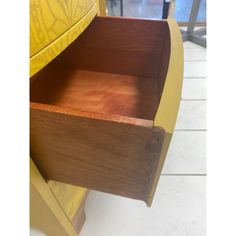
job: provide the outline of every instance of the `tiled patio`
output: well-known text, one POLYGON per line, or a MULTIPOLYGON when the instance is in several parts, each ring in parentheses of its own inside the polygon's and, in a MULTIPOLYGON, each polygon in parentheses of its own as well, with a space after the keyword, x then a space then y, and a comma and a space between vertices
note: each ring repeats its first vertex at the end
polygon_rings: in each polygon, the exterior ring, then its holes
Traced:
POLYGON ((185 62, 184 79, 181 104, 175 131, 165 164, 157 191, 151 208, 147 208, 143 202, 128 199, 94 191, 91 191, 86 204, 86 213, 87 219, 80 235, 83 236, 175 236, 205 236, 206 211, 205 207, 206 203, 206 49, 189 42, 184 43, 185 62))

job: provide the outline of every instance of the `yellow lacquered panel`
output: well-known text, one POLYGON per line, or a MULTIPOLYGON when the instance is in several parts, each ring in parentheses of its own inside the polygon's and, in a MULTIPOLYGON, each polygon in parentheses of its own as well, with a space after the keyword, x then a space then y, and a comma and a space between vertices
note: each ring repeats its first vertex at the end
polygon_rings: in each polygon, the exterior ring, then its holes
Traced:
POLYGON ((179 108, 180 101, 182 89, 184 65, 183 45, 182 38, 177 22, 173 19, 168 19, 167 22, 170 30, 171 48, 170 55, 168 72, 167 73, 165 85, 162 94, 162 96, 154 122, 154 126, 158 126, 164 128, 166 132, 173 134, 176 121, 179 108))
POLYGON ((62 208, 69 219, 71 221, 72 221, 78 209, 81 205, 82 202, 86 196, 88 190, 84 188, 71 185, 57 182, 55 181, 49 181, 48 184, 49 187, 62 208))
POLYGON ((30 160, 30 224, 34 227, 39 229, 47 235, 51 236, 55 235, 56 236, 76 236, 77 234, 68 218, 65 215, 63 210, 54 196, 50 190, 49 186, 45 182, 43 178, 38 170, 32 160, 30 160))
POLYGON ((178 112, 179 108, 180 101, 182 89, 184 65, 183 45, 181 33, 179 27, 177 23, 174 19, 168 19, 167 22, 169 27, 170 35, 170 42, 171 46, 170 53, 169 65, 168 69, 164 88, 162 94, 161 100, 155 117, 154 124, 155 127, 160 127, 164 129, 166 133, 164 139, 163 145, 160 157, 157 166, 156 171, 151 190, 150 191, 148 200, 146 205, 150 206, 152 202, 155 192, 157 186, 167 153, 174 130, 178 112))
POLYGON ((61 35, 70 28, 87 14, 92 7, 96 4, 96 0, 30 0, 30 56, 35 54, 45 47, 50 43, 61 35))
POLYGON ((34 75, 36 73, 51 61, 59 54, 77 38, 86 28, 91 22, 95 16, 97 14, 98 10, 97 2, 95 2, 94 6, 89 10, 85 16, 76 23, 59 37, 57 38, 52 42, 30 58, 30 77, 34 75))

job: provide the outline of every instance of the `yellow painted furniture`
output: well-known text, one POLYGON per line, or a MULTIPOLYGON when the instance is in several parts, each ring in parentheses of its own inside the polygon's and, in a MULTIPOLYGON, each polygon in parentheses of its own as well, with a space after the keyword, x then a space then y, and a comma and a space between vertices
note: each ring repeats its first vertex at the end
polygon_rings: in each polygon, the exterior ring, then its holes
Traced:
MULTIPOLYGON (((88 113, 68 107, 57 107, 52 104, 32 99, 31 105, 32 131, 32 158, 40 169, 41 173, 31 160, 31 224, 49 235, 77 235, 85 219, 84 210, 85 199, 88 193, 87 189, 68 184, 80 185, 89 188, 145 201, 147 205, 151 205, 174 129, 179 107, 183 76, 183 49, 181 35, 176 22, 170 19, 159 24, 161 28, 157 31, 157 24, 150 21, 131 19, 135 24, 132 33, 137 25, 141 24, 136 38, 128 37, 127 19, 100 17, 95 18, 96 14, 105 14, 105 1, 55 0, 55 12, 45 6, 53 3, 49 0, 37 5, 35 1, 31 0, 31 11, 35 12, 31 19, 31 33, 30 75, 36 83, 32 82, 32 90, 36 91, 35 97, 43 100, 48 95, 45 90, 58 92, 56 87, 65 88, 74 96, 69 102, 81 105, 86 104, 86 99, 79 103, 76 98, 83 88, 92 87, 100 80, 105 89, 107 85, 104 81, 111 78, 111 71, 115 79, 119 81, 124 73, 132 83, 134 76, 150 78, 156 73, 166 80, 160 80, 161 90, 155 112, 148 118, 144 116, 143 122, 135 116, 126 118, 107 113, 101 118, 99 113, 88 113), (78 141, 79 135, 86 130, 86 125, 94 125, 95 130, 102 127, 99 122, 103 119, 110 122, 104 122, 105 131, 100 143, 93 139, 96 135, 88 135, 78 141), (82 86, 68 88, 62 83, 62 87, 59 80, 69 82, 75 73, 83 76, 82 86), (126 162, 125 153, 128 148, 123 145, 125 138, 133 144, 134 152, 128 156, 133 162, 133 166, 126 162), (127 125, 127 134, 124 139, 118 126, 123 124, 127 125), (144 132, 129 132, 134 136, 130 139, 128 127, 134 127, 144 132), (139 37, 140 29, 146 30, 151 37, 139 37), (111 140, 116 140, 121 148, 116 150, 114 145, 107 145, 111 140), (163 28, 168 40, 160 39, 156 33, 161 33, 163 28), (156 55, 159 55, 158 71, 155 63, 156 55), (159 39, 161 42, 157 51, 153 51, 159 39), (66 74, 60 73, 63 67, 69 69, 66 74), (50 19, 50 14, 56 19, 54 25, 50 19), (116 131, 113 138, 109 133, 112 129, 116 131), (104 35, 111 40, 104 44, 104 35), (97 78, 88 87, 89 79, 97 78), (106 158, 108 166, 103 166, 104 162, 102 158, 106 158), (124 60, 119 59, 119 66, 115 63, 118 56, 124 60), (113 176, 109 174, 114 166, 118 167, 112 172, 113 176), (111 28, 115 37, 110 37, 111 28), (45 177, 51 181, 46 182, 41 175, 45 177), (122 25, 120 29, 114 22, 122 25), (51 180, 51 179, 66 182, 62 183, 51 180), (94 50, 94 38, 97 46, 94 50), (111 130, 109 124, 115 124, 111 130), (80 73, 80 66, 85 70, 80 73), (97 33, 89 36, 92 31, 97 33), (145 140, 150 137, 150 143, 145 140), (105 152, 99 152, 103 147, 105 152), (116 175, 123 177, 115 179, 116 175), (41 20, 35 22, 36 17, 41 20), (156 40, 152 40, 153 33, 156 40), (88 143, 93 145, 87 147, 88 143), (80 8, 78 2, 82 4, 80 8), (45 18, 47 23, 43 23, 45 18)), ((131 95, 138 90, 134 85, 131 95)), ((147 86, 153 94, 157 92, 151 90, 152 86, 147 86)), ((123 79, 119 88, 124 92, 122 85, 123 79)), ((59 97, 63 97, 63 93, 58 93, 59 97)), ((96 87, 93 92, 98 92, 96 87)), ((86 88, 84 90, 87 98, 86 88)))
MULTIPOLYGON (((105 14, 105 9, 104 1, 92 0, 66 0, 30 0, 30 77, 39 71, 59 54, 85 30, 96 14, 105 14)), ((39 229, 49 236, 74 236, 78 234, 85 220, 84 207, 85 201, 88 193, 87 189, 67 184, 60 183, 55 181, 46 182, 32 160, 30 160, 30 225, 39 229)))
MULTIPOLYGON (((60 202, 54 194, 49 185, 47 184, 34 164, 32 160, 30 162, 30 222, 31 226, 39 229, 47 235, 52 236, 74 236, 78 234, 81 227, 82 227, 85 218, 84 209, 80 210, 81 206, 79 206, 78 212, 80 215, 79 217, 75 215, 71 218, 79 218, 79 219, 74 226, 73 222, 66 211, 63 209, 63 205, 70 205, 70 199, 63 199, 64 203, 60 202)), ((76 191, 76 188, 69 185, 66 187, 67 191, 76 191)), ((82 191, 79 199, 84 196, 82 191)), ((76 207, 72 210, 76 212, 76 207)), ((58 183, 58 188, 62 188, 61 187, 58 183)), ((80 194, 80 193, 78 188, 77 193, 80 194)), ((70 206, 73 207, 73 205, 70 206)))
POLYGON ((58 0, 54 1, 48 0, 31 0, 30 3, 30 77, 36 73, 51 61, 78 37, 86 28, 98 12, 98 5, 96 0, 92 0, 88 1, 84 0, 58 0))
POLYGON ((31 152, 33 160, 46 178, 95 190, 145 201, 150 206, 174 128, 179 106, 183 75, 183 48, 180 30, 175 20, 168 19, 163 21, 129 18, 105 17, 95 17, 90 25, 71 45, 43 70, 32 78, 30 87, 31 95, 31 152))

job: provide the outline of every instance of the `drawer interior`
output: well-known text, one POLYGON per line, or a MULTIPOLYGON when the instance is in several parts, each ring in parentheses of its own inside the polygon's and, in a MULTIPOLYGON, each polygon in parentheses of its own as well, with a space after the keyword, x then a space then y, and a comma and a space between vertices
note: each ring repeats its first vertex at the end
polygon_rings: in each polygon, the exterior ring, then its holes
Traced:
POLYGON ((154 120, 163 88, 168 67, 170 51, 169 32, 167 23, 163 21, 121 18, 107 17, 96 17, 87 29, 62 53, 42 70, 31 78, 30 91, 31 102, 48 104, 68 108, 72 108, 84 111, 106 114, 111 114, 148 120, 154 120))

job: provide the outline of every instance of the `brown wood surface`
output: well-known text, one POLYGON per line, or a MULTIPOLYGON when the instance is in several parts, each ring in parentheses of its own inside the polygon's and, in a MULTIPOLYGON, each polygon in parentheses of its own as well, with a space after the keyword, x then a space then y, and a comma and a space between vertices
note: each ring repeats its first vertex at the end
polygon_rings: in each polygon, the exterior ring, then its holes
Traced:
POLYGON ((147 191, 153 170, 153 164, 158 157, 158 153, 161 149, 162 143, 162 138, 153 139, 153 129, 151 124, 147 127, 117 122, 103 120, 99 120, 85 117, 74 116, 67 111, 67 114, 53 109, 50 105, 38 106, 32 103, 31 106, 31 154, 38 167, 45 178, 106 192, 143 200, 145 201, 147 197, 147 191), (157 156, 152 156, 153 150, 157 151, 157 156))
POLYGON ((89 26, 61 55, 54 60, 54 62, 58 68, 58 62, 62 66, 68 66, 88 70, 137 76, 146 77, 157 77, 161 64, 161 60, 162 46, 167 36, 166 28, 168 28, 168 25, 166 21, 159 21, 129 18, 111 17, 96 17, 89 26))
POLYGON ((168 67, 170 50, 168 25, 166 21, 160 21, 104 17, 96 17, 93 22, 80 37, 55 60, 32 78, 31 83, 31 156, 45 178, 132 198, 148 201, 151 187, 156 172, 163 143, 165 132, 161 127, 153 127, 155 115, 158 107, 168 67))
POLYGON ((51 69, 51 68, 41 73, 39 77, 32 80, 31 85, 31 101, 48 104, 56 105, 62 107, 74 108, 83 111, 87 111, 108 114, 113 114, 137 118, 153 120, 155 116, 158 104, 158 92, 159 90, 157 80, 156 78, 149 78, 115 74, 89 71, 79 70, 51 69))

